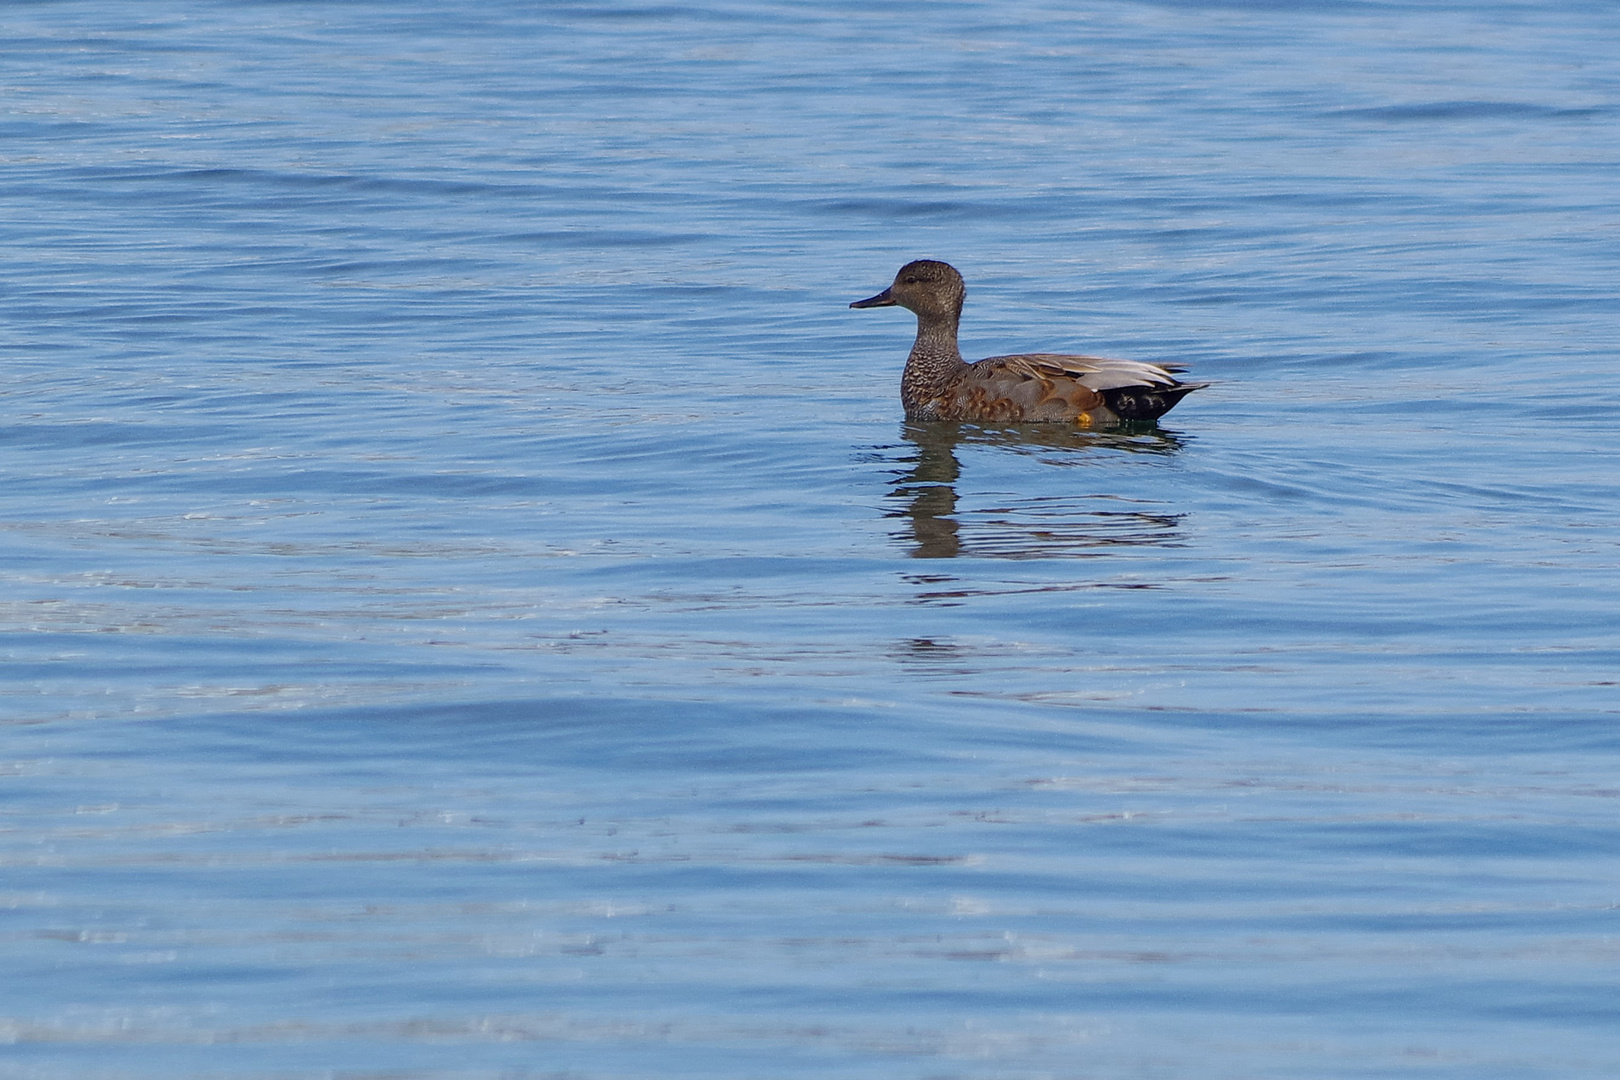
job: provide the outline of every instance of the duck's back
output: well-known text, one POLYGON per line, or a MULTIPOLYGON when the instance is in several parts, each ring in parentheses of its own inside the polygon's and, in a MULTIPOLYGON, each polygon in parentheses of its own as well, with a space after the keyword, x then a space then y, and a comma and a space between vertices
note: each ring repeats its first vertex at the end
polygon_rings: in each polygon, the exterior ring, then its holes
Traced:
POLYGON ((1000 422, 1068 422, 1086 426, 1152 420, 1168 411, 1182 396, 1201 386, 1180 383, 1172 373, 1181 369, 1132 361, 1074 355, 1041 353, 991 357, 963 367, 924 407, 933 419, 1000 422))

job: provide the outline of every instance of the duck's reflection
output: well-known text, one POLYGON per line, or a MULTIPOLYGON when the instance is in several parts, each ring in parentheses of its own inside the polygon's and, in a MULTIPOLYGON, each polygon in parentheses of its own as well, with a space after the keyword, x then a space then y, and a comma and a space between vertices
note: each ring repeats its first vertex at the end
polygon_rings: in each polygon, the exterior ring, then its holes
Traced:
POLYGON ((1044 558, 1101 554, 1103 549, 1125 545, 1162 545, 1176 542, 1180 516, 1157 505, 1110 495, 1082 494, 1009 499, 999 496, 993 506, 959 508, 958 483, 962 469, 956 451, 963 446, 989 446, 1036 457, 1055 465, 1075 465, 1102 451, 1173 456, 1183 445, 1175 435, 1158 429, 1094 433, 1043 425, 995 428, 935 422, 905 424, 898 456, 905 469, 892 484, 889 498, 897 505, 887 516, 906 519, 905 529, 895 534, 917 558, 952 558, 965 555, 996 558, 1044 558))
POLYGON ((960 527, 955 517, 957 498, 955 485, 960 475, 960 466, 954 450, 960 439, 961 425, 952 424, 906 424, 902 435, 916 451, 901 458, 911 466, 893 485, 889 498, 905 504, 903 509, 891 511, 887 516, 909 518, 909 536, 915 545, 914 558, 952 558, 961 552, 960 527))

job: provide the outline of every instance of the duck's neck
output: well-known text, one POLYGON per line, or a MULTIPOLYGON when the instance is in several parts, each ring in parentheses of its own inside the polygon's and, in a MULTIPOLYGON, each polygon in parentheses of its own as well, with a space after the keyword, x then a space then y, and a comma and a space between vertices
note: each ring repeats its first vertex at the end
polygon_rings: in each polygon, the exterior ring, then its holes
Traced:
POLYGON ((919 313, 917 336, 902 376, 902 401, 909 415, 919 412, 923 402, 942 393, 951 378, 966 366, 961 356, 957 341, 958 318, 954 316, 926 316, 919 313))

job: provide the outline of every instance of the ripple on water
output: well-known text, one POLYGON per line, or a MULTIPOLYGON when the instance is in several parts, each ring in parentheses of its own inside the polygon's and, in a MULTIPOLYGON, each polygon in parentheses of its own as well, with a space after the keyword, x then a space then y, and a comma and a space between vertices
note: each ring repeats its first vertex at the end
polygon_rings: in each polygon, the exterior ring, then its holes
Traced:
POLYGON ((0 819, 0 1033, 17 1076, 1068 1076, 1592 1078, 1612 1076, 1617 561, 1612 14, 1584 4, 1410 8, 1179 4, 797 7, 407 8, 386 4, 131 9, 85 0, 15 10, 0 235, 7 244, 0 643, 9 662, 0 819), (896 393, 911 326, 853 319, 846 307, 914 256, 949 258, 973 281, 964 326, 970 356, 1046 348, 1183 364, 1212 384, 1151 430, 1106 433, 903 424, 896 393))

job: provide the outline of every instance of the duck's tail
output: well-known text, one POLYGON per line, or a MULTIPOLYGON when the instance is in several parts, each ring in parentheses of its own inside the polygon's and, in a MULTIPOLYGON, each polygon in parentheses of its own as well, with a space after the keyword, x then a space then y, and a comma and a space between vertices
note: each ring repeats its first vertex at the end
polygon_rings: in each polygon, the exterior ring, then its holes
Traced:
POLYGON ((1136 386, 1122 387, 1101 391, 1108 408, 1124 421, 1139 422, 1155 421, 1169 411, 1185 396, 1194 391, 1208 387, 1209 383, 1178 383, 1168 386, 1136 386))

